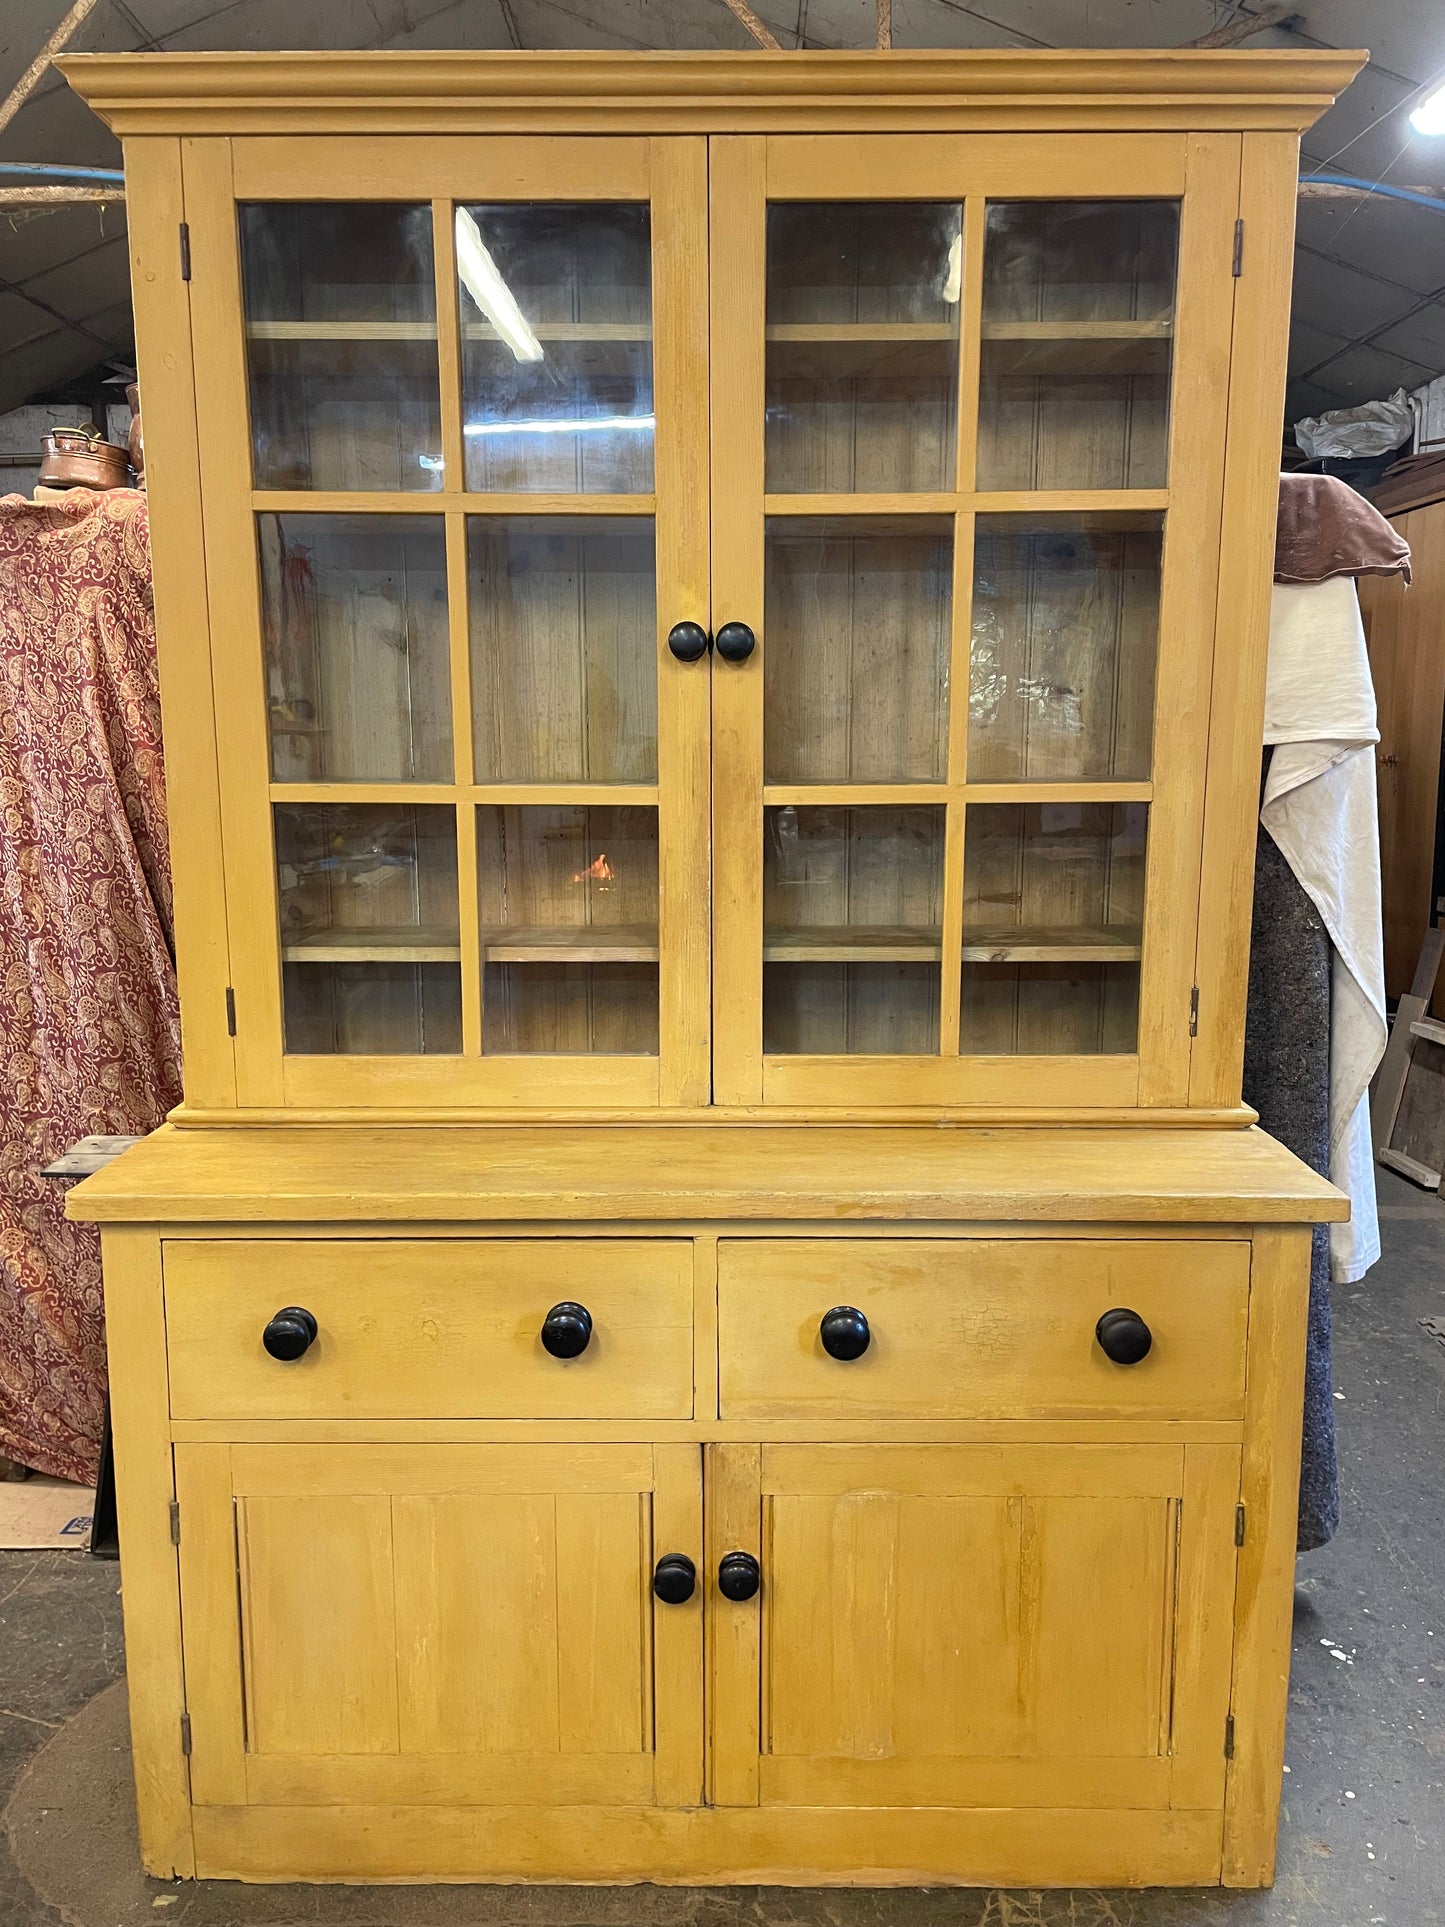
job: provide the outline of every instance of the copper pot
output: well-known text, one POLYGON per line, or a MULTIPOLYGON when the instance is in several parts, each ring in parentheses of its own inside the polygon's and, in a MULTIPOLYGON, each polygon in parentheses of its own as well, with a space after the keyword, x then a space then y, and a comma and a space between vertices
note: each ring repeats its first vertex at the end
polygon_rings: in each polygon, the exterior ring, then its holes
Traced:
POLYGON ((131 479, 127 451, 106 441, 98 428, 57 428, 42 437, 39 484, 55 488, 78 487, 105 490, 129 486, 131 479))

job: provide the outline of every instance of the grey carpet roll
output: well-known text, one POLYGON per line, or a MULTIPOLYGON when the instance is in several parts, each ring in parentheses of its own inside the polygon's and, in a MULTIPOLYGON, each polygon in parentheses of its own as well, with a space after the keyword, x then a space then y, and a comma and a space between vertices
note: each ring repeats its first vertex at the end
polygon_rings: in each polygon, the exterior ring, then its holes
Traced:
MULTIPOLYGON (((1263 827, 1258 830, 1243 1081, 1244 1100, 1259 1112, 1261 1126, 1322 1176, 1328 1176, 1330 1007, 1332 946, 1320 914, 1263 827)), ((1298 1544, 1300 1550, 1316 1549, 1331 1540, 1339 1524, 1339 1492, 1332 1376, 1329 1231, 1323 1224, 1314 1228, 1310 1282, 1298 1544)))

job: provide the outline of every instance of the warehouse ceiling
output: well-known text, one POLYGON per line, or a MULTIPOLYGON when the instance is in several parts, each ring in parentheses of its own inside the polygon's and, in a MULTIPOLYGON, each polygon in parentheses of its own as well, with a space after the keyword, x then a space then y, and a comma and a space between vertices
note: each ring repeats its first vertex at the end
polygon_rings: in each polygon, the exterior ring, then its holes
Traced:
MULTIPOLYGON (((746 48, 753 43, 721 0, 208 0, 101 0, 73 41, 73 50, 118 50, 746 48)), ((1445 213, 1377 197, 1335 200, 1301 199, 1287 413, 1290 419, 1418 385, 1445 370, 1445 213)), ((32 399, 91 396, 128 365, 131 341, 124 220, 117 207, 75 206, 41 214, 11 208, 0 212, 0 411, 32 399)), ((1304 0, 1285 29, 1265 29, 1243 43, 1252 47, 1368 47, 1372 63, 1306 140, 1302 172, 1333 171, 1397 185, 1445 190, 1445 139, 1412 135, 1406 113, 1421 90, 1445 75, 1445 7, 1440 0, 1304 0)), ((1253 0, 893 0, 894 45, 901 48, 1175 47, 1265 9, 1253 0)), ((0 137, 0 159, 117 167, 119 146, 52 70, 0 137)), ((874 41, 874 0, 753 0, 756 10, 786 48, 858 48, 874 41)), ((68 11, 68 0, 0 0, 0 97, 9 90, 68 11)))

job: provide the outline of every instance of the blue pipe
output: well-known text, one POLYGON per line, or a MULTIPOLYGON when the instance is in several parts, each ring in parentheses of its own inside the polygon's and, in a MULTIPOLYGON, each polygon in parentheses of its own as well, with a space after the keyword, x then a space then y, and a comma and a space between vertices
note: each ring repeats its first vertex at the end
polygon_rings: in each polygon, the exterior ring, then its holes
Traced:
POLYGON ((79 180, 123 184, 124 176, 122 171, 77 166, 0 162, 0 176, 33 178, 48 177, 64 180, 79 180))
POLYGON ((1316 184, 1340 186, 1360 189, 1372 194, 1432 209, 1438 212, 1445 212, 1445 195, 1437 198, 1408 189, 1370 182, 1358 177, 1334 174, 1315 174, 1301 177, 1301 185, 1316 184))

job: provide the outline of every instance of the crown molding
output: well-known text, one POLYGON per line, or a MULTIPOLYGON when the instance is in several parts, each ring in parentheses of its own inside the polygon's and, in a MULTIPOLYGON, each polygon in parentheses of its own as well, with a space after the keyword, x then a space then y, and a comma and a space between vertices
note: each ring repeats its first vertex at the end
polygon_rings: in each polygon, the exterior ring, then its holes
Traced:
POLYGON ((1302 133, 1327 109, 1369 58, 1365 52, 1197 50, 996 50, 959 51, 722 53, 420 52, 74 54, 55 61, 69 83, 111 129, 121 136, 374 133, 1008 131, 1274 130, 1302 133))

